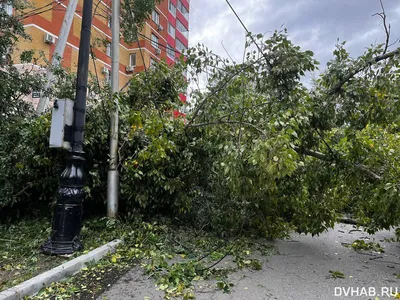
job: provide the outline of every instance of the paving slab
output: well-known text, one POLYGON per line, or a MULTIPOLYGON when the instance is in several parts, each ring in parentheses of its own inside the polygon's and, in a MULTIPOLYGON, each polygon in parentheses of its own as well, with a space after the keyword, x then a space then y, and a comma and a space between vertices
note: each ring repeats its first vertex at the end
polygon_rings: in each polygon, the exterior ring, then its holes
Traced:
POLYGON ((155 281, 147 275, 145 275, 141 267, 137 266, 133 268, 126 274, 115 284, 107 291, 101 295, 98 299, 104 299, 112 300, 110 299, 127 300, 136 299, 147 300, 164 299, 164 292, 156 289, 155 281))
MULTIPOLYGON (((279 240, 270 243, 278 248, 279 253, 268 257, 258 256, 257 258, 263 261, 263 269, 259 271, 242 270, 229 274, 228 281, 234 284, 230 293, 225 293, 215 288, 216 281, 204 281, 195 283, 195 291, 196 299, 205 300, 248 299, 313 300, 348 299, 393 299, 392 293, 400 292, 400 281, 395 274, 400 274, 400 245, 396 242, 391 242, 387 240, 394 237, 394 232, 383 231, 371 236, 362 231, 357 231, 354 226, 345 224, 337 224, 334 229, 315 237, 297 234, 292 234, 290 240, 279 240), (357 252, 350 248, 343 246, 353 242, 358 239, 362 239, 368 242, 377 242, 384 248, 385 252, 381 253, 366 251, 357 252), (332 279, 330 271, 338 271, 345 275, 344 279, 332 279)), ((139 267, 136 267, 98 299, 163 299, 163 293, 156 290, 155 283, 151 278, 147 278, 139 267)), ((225 261, 221 261, 221 266, 232 264, 228 256, 225 261)))

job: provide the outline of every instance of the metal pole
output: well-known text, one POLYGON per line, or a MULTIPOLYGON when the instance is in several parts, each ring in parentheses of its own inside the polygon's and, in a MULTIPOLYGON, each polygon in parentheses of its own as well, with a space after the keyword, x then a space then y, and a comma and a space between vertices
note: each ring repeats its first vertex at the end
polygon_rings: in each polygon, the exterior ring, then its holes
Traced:
POLYGON ((85 195, 84 188, 84 174, 83 170, 84 156, 83 148, 86 105, 90 44, 93 0, 84 0, 83 6, 81 35, 78 62, 76 92, 76 96, 74 106, 74 114, 73 131, 71 135, 71 141, 72 149, 67 160, 67 165, 60 177, 59 187, 57 197, 57 202, 53 219, 51 236, 42 246, 42 251, 48 254, 55 254, 59 255, 72 253, 83 249, 79 236, 82 224, 83 202, 85 195))
MULTIPOLYGON (((70 31, 77 5, 78 0, 70 0, 66 10, 66 13, 60 31, 53 56, 50 69, 47 71, 46 78, 45 91, 51 87, 53 79, 53 74, 52 69, 60 64, 60 60, 63 56, 68 37, 70 31)), ((47 107, 49 100, 50 99, 46 96, 41 91, 40 100, 36 111, 39 115, 43 113, 47 107)))
POLYGON ((118 147, 118 102, 117 93, 119 90, 119 59, 120 53, 119 49, 120 39, 120 1, 112 1, 112 58, 111 81, 111 85, 112 99, 115 104, 115 110, 111 112, 110 123, 110 157, 107 188, 107 216, 115 218, 118 213, 118 200, 119 180, 119 176, 117 167, 118 163, 118 157, 117 153, 118 147))

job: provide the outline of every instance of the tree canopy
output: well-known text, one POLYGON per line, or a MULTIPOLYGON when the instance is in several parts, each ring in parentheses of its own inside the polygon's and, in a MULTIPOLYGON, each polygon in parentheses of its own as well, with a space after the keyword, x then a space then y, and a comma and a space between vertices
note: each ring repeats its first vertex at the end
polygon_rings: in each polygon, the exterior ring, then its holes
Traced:
MULTIPOLYGON (((288 33, 284 30, 275 32, 268 38, 258 35, 248 35, 245 59, 240 63, 232 62, 215 54, 202 44, 189 49, 175 66, 169 67, 164 61, 132 78, 127 93, 120 92, 120 128, 119 161, 122 207, 125 213, 140 212, 148 215, 163 214, 226 233, 245 228, 255 228, 268 237, 279 237, 292 229, 306 233, 317 234, 332 226, 343 213, 350 213, 370 231, 397 226, 400 220, 399 193, 399 114, 399 49, 393 49, 386 43, 369 47, 360 57, 352 58, 344 42, 337 45, 332 58, 310 86, 304 86, 302 78, 320 67, 312 51, 302 49, 291 42, 288 33), (173 118, 171 111, 184 106, 178 97, 188 86, 182 74, 187 69, 192 79, 207 72, 208 83, 205 89, 197 89, 190 95, 192 110, 183 118, 173 118)), ((0 89, 1 128, 0 135, 0 210, 27 203, 48 205, 53 202, 61 153, 46 148, 50 124, 48 114, 37 117, 27 114, 21 96, 29 93, 32 86, 41 84, 41 77, 27 72, 19 74, 10 61, 3 60, 0 74, 3 83, 0 89)), ((94 87, 101 99, 89 101, 85 146, 87 153, 87 205, 92 208, 104 206, 106 185, 108 142, 108 116, 112 106, 108 89, 100 90, 97 82, 94 87)), ((19 37, 25 36, 20 21, 0 11, 2 31, 0 51, 12 48, 19 37)), ((149 1, 125 1, 122 13, 143 21, 153 7, 149 1), (133 10, 141 7, 145 11, 141 14, 133 10)), ((75 78, 63 70, 57 74, 64 83, 59 92, 70 91, 75 78)), ((126 40, 134 40, 137 36, 135 29, 123 28, 126 40)), ((24 61, 32 61, 30 52, 23 54, 24 61)))
POLYGON ((230 64, 201 45, 188 52, 188 63, 193 66, 193 76, 207 69, 209 79, 207 92, 194 92, 195 105, 186 130, 200 130, 206 138, 203 142, 213 141, 212 147, 217 147, 213 167, 227 189, 227 198, 235 197, 238 204, 260 214, 252 221, 271 224, 271 219, 283 219, 296 226, 299 231, 315 233, 333 225, 339 214, 346 211, 352 213, 371 230, 388 228, 399 223, 398 165, 399 87, 399 49, 388 51, 386 44, 369 47, 363 55, 355 59, 346 51, 344 42, 336 46, 332 59, 314 82, 312 87, 305 87, 301 82, 301 78, 318 67, 318 63, 313 57, 313 53, 292 44, 286 31, 280 31, 264 41, 262 35, 250 37, 247 45, 249 50, 243 64, 230 64), (252 49, 262 49, 262 53, 252 49))

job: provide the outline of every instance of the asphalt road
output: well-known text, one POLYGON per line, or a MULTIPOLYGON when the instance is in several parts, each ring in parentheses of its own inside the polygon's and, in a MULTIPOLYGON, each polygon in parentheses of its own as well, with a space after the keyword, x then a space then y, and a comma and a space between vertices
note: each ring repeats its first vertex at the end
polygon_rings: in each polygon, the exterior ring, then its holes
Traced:
MULTIPOLYGON (((290 300, 370 299, 395 299, 390 294, 400 292, 400 280, 396 276, 400 271, 400 243, 386 241, 393 237, 395 233, 386 231, 373 235, 358 231, 351 225, 339 224, 335 228, 317 237, 293 234, 291 240, 278 240, 271 243, 277 247, 279 254, 266 257, 258 256, 264 262, 262 271, 240 270, 229 275, 229 281, 234 284, 229 294, 216 289, 213 281, 197 282, 195 286, 196 299, 205 300, 220 300, 233 299, 260 300, 267 299, 290 300), (368 242, 378 242, 386 251, 382 253, 367 251, 357 252, 343 245, 351 243, 358 239, 362 239, 368 242), (337 271, 344 274, 346 278, 332 278, 330 271, 337 271)), ((107 291, 98 299, 138 299, 142 300, 163 299, 163 293, 156 290, 155 283, 145 275, 141 269, 138 267, 133 269, 107 291)), ((229 257, 220 264, 227 265, 232 263, 229 257)))

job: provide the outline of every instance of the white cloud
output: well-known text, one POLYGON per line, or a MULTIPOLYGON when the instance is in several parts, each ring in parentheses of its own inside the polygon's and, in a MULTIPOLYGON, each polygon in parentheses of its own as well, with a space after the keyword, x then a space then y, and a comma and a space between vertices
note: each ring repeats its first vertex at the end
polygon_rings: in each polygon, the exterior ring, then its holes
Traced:
POLYGON ((365 45, 365 46, 369 46, 370 44, 374 44, 378 43, 379 44, 381 42, 377 39, 384 37, 383 33, 383 29, 377 26, 378 27, 372 28, 361 34, 356 35, 346 44, 350 47, 354 45, 361 44, 361 43, 365 45))
POLYGON ((398 14, 396 15, 400 17, 400 6, 399 6, 395 9, 395 13, 398 14))
MULTIPOLYGON (((288 28, 290 37, 295 44, 300 45, 303 49, 312 50, 315 54, 316 58, 324 64, 331 58, 331 54, 338 38, 347 41, 348 48, 353 56, 361 54, 367 46, 375 42, 379 43, 384 40, 384 32, 379 25, 381 20, 371 15, 381 10, 379 1, 346 0, 324 1, 318 0, 229 0, 232 5, 249 30, 254 33, 264 33, 270 31, 279 30, 282 24, 288 28)), ((230 9, 225 0, 191 0, 191 29, 190 44, 203 43, 216 53, 228 57, 221 44, 222 40, 229 53, 240 62, 243 54, 245 32, 239 21, 230 9)), ((397 1, 391 0, 384 1, 388 21, 392 24, 392 41, 400 37, 400 26, 393 26, 400 21, 400 7, 397 1)))

